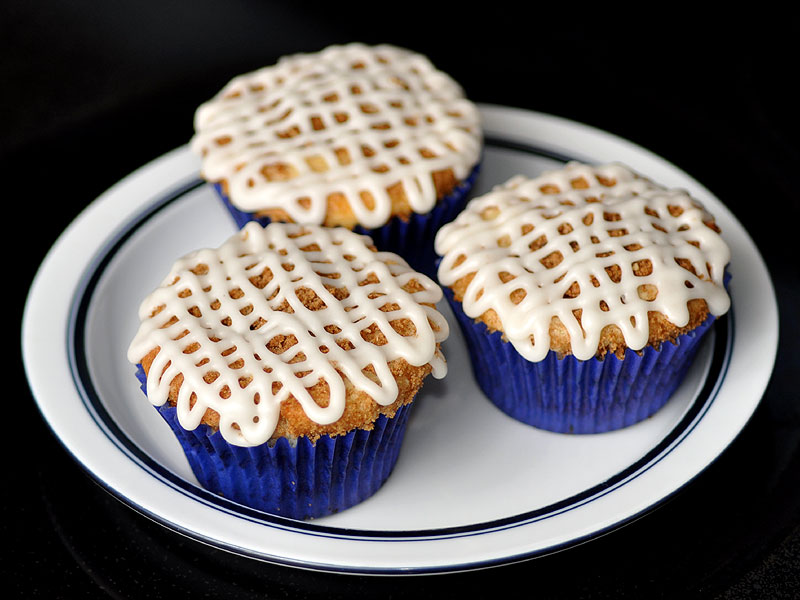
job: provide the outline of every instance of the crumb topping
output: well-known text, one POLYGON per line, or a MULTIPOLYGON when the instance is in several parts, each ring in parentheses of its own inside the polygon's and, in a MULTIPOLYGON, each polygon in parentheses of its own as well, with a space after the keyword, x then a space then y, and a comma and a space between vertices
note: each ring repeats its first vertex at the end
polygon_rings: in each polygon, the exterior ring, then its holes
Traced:
POLYGON ((447 370, 438 345, 448 334, 447 323, 434 307, 442 292, 430 279, 413 271, 398 255, 376 251, 368 238, 347 230, 274 223, 264 228, 252 222, 219 248, 199 250, 177 261, 161 286, 146 298, 140 308, 141 326, 128 351, 129 361, 142 364, 146 372, 148 396, 156 406, 169 401, 177 406, 180 423, 189 430, 203 422, 219 429, 227 441, 239 445, 258 445, 277 435, 317 437, 320 433, 342 433, 357 426, 368 428, 379 414, 393 414, 398 405, 411 401, 427 372, 441 378, 447 370))
POLYGON ((312 224, 375 227, 385 224, 391 216, 426 213, 468 175, 479 159, 482 138, 477 107, 465 98, 461 87, 422 55, 388 45, 351 44, 327 48, 319 53, 284 56, 277 64, 233 79, 217 96, 199 108, 195 117, 195 135, 190 145, 202 159, 204 176, 211 181, 221 182, 232 203, 240 209, 277 220, 312 224))
POLYGON ((561 170, 549 172, 535 178, 515 177, 482 197, 474 199, 457 219, 440 230, 436 239, 436 250, 443 258, 438 274, 441 284, 451 287, 468 316, 483 320, 492 330, 500 330, 522 355, 532 361, 542 360, 551 349, 583 360, 610 352, 621 354, 628 348, 636 350, 674 338, 700 324, 710 312, 716 316, 728 311, 730 300, 721 281, 731 254, 710 214, 683 190, 667 190, 619 165, 593 166, 571 163, 561 170))

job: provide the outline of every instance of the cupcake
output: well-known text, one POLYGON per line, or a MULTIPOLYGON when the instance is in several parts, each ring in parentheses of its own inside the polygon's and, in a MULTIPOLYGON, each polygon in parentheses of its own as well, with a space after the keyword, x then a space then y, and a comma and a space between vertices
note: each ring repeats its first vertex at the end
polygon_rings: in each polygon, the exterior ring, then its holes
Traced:
POLYGON ((140 327, 128 350, 128 359, 137 365, 142 388, 175 433, 200 484, 208 490, 255 509, 296 519, 319 517, 347 508, 375 493, 390 474, 398 455, 412 402, 428 373, 441 379, 447 368, 438 346, 448 335, 448 324, 433 306, 442 296, 441 289, 394 254, 376 251, 369 239, 346 229, 272 223, 266 228, 252 221, 217 249, 198 250, 178 260, 161 284, 140 306, 140 327))
POLYGON ((482 148, 482 135, 477 107, 467 99, 459 85, 422 55, 389 45, 369 46, 357 43, 329 47, 317 53, 283 56, 276 64, 233 79, 215 97, 197 109, 191 149, 201 157, 203 178, 212 182, 239 227, 252 220, 346 227, 371 236, 378 249, 400 253, 415 269, 434 274, 433 241, 436 231, 462 209, 477 172, 482 148))
POLYGON ((620 165, 592 166, 570 162, 565 168, 533 178, 518 176, 471 201, 457 219, 440 230, 434 244, 441 259, 438 276, 466 338, 476 379, 486 396, 507 414, 536 427, 556 432, 597 433, 622 428, 646 418, 663 406, 683 379, 703 337, 716 317, 728 311, 730 301, 723 282, 730 254, 711 215, 684 191, 666 189, 620 165))

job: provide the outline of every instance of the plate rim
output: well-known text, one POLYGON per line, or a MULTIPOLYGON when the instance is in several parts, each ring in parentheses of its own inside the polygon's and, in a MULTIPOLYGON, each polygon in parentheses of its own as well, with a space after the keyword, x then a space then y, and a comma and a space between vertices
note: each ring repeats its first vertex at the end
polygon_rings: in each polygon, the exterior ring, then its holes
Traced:
MULTIPOLYGON (((152 177, 159 166, 186 158, 187 146, 181 146, 141 167, 121 180, 84 209, 56 241, 36 274, 27 299, 23 316, 23 361, 31 390, 39 410, 49 427, 61 444, 86 471, 106 489, 140 513, 188 537, 249 557, 291 566, 321 570, 365 574, 382 574, 448 572, 480 568, 513 562, 551 553, 602 535, 634 520, 653 510, 686 486, 720 456, 746 425, 759 402, 772 373, 777 345, 777 302, 766 265, 746 231, 725 206, 728 215, 739 227, 754 251, 769 284, 766 294, 772 301, 767 317, 774 332, 771 358, 761 393, 744 420, 720 450, 703 466, 671 492, 621 521, 612 523, 600 530, 595 530, 582 537, 566 540, 561 544, 529 552, 496 557, 492 560, 412 568, 360 568, 339 564, 312 563, 258 553, 254 554, 248 549, 222 543, 218 540, 203 537, 199 532, 181 527, 178 522, 167 522, 106 481, 89 466, 61 434, 63 430, 48 418, 48 409, 37 393, 35 366, 31 361, 35 338, 29 312, 35 309, 32 299, 39 293, 41 280, 56 251, 67 239, 68 233, 73 232, 87 219, 87 215, 100 204, 108 201, 124 190, 152 177)), ((481 104, 480 108, 485 119, 534 119, 558 127, 565 127, 621 144, 674 170, 724 207, 722 203, 688 174, 645 148, 601 130, 557 116, 518 108, 481 104)), ((95 259, 82 268, 81 273, 68 305, 72 307, 87 274, 91 274, 95 259)), ((106 236, 98 248, 105 249, 111 245, 115 236, 130 223, 131 212, 120 220, 115 234, 106 236)), ((153 208, 149 198, 138 206, 141 214, 153 208)), ((163 183, 156 187, 164 188, 163 183)))

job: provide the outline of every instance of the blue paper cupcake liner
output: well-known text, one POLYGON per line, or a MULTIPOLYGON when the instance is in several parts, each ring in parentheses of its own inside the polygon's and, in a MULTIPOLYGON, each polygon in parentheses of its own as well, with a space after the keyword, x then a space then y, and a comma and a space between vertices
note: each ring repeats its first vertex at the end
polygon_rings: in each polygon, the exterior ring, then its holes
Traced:
MULTIPOLYGON (((156 409, 170 426, 182 447, 192 469, 203 488, 239 503, 264 512, 300 520, 325 516, 349 508, 371 497, 388 478, 398 458, 412 404, 400 407, 392 419, 380 415, 371 431, 358 429, 341 436, 322 436, 314 442, 300 436, 294 445, 284 438, 279 438, 273 446, 268 443, 253 447, 236 446, 227 442, 219 432, 203 424, 192 430, 186 430, 179 424, 176 408, 167 403, 156 409)), ((146 377, 140 365, 136 374, 146 394, 146 377)))
MULTIPOLYGON (((436 233, 442 226, 451 221, 463 210, 469 193, 478 175, 481 164, 475 166, 467 178, 447 196, 438 202, 430 212, 422 214, 413 213, 407 220, 396 216, 382 227, 371 229, 356 226, 353 231, 370 236, 378 250, 396 253, 405 259, 412 268, 427 275, 435 280, 437 256, 434 251, 434 240, 436 233)), ((242 211, 233 205, 219 183, 214 183, 213 187, 232 216, 237 226, 241 228, 250 221, 255 221, 265 226, 272 221, 266 217, 256 217, 255 214, 242 211)))
POLYGON ((659 350, 647 345, 641 352, 627 350, 623 359, 611 354, 602 359, 580 360, 571 355, 560 358, 552 351, 541 362, 530 362, 520 355, 511 343, 504 341, 499 331, 490 332, 486 325, 467 316, 449 288, 444 291, 463 332, 470 356, 474 375, 483 393, 503 412, 520 421, 541 429, 562 433, 588 434, 605 432, 623 428, 643 420, 656 412, 665 404, 683 380, 704 336, 715 319, 712 314, 697 328, 671 342, 662 343, 659 350))

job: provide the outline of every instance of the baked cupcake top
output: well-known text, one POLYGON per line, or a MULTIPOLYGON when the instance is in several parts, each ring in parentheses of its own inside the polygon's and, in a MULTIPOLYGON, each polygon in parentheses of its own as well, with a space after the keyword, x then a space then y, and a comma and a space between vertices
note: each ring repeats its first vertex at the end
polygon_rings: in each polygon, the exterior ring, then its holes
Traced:
POLYGON ((484 321, 491 330, 499 330, 523 357, 533 362, 542 360, 550 350, 584 360, 610 352, 622 356, 627 348, 636 350, 670 340, 700 325, 709 313, 721 316, 731 304, 722 281, 731 254, 710 214, 683 190, 668 190, 617 164, 596 167, 571 162, 564 169, 545 173, 535 179, 517 176, 483 196, 472 200, 456 220, 440 229, 435 241, 436 253, 443 256, 437 275, 441 284, 452 288, 466 315, 484 321))
POLYGON ((319 53, 283 56, 276 65, 234 78, 214 98, 197 109, 192 149, 202 157, 202 171, 207 180, 222 183, 232 204, 241 210, 283 221, 352 227, 358 224, 372 229, 383 225, 392 217, 428 212, 470 174, 479 159, 482 142, 478 111, 451 77, 435 68, 424 55, 388 45, 371 46, 356 43, 326 48, 319 53))
POLYGON ((441 289, 427 277, 411 270, 398 255, 375 251, 369 238, 342 228, 331 229, 291 224, 271 224, 265 228, 251 222, 219 248, 196 251, 178 260, 160 286, 142 302, 139 313, 141 325, 128 350, 129 361, 142 364, 147 376, 147 396, 157 407, 168 401, 177 407, 178 420, 185 429, 194 429, 202 422, 218 429, 228 442, 242 446, 256 446, 276 437, 335 435, 357 428, 369 429, 381 413, 391 417, 400 405, 410 402, 428 372, 439 378, 446 374, 446 365, 438 346, 448 335, 447 321, 433 307, 441 298, 441 289))

